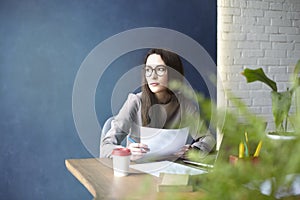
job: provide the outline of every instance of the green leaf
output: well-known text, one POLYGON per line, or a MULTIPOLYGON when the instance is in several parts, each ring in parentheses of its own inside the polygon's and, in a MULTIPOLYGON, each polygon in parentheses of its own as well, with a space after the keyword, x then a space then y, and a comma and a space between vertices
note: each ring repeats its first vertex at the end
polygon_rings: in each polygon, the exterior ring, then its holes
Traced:
POLYGON ((294 69, 293 78, 293 82, 294 82, 293 86, 291 90, 293 91, 299 87, 300 85, 300 79, 299 75, 300 71, 300 60, 299 60, 296 65, 294 69))
POLYGON ((299 59, 295 67, 294 71, 294 75, 297 76, 299 75, 300 69, 300 61, 299 59))
POLYGON ((268 85, 273 91, 277 91, 277 86, 275 82, 267 77, 262 69, 263 68, 255 69, 256 70, 246 68, 242 73, 246 78, 248 83, 256 81, 260 81, 268 85))
POLYGON ((280 128, 285 118, 286 121, 291 105, 292 98, 292 94, 291 91, 279 92, 275 92, 273 91, 271 92, 272 96, 272 110, 275 123, 277 131, 280 128))

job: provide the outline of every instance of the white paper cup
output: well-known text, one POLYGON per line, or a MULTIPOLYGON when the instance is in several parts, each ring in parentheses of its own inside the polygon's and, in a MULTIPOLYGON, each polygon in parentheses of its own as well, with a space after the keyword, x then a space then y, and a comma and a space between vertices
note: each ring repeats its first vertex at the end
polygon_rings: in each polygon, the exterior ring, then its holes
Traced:
POLYGON ((129 171, 130 157, 131 153, 129 149, 127 148, 117 148, 112 151, 113 162, 114 176, 120 177, 127 176, 129 171))

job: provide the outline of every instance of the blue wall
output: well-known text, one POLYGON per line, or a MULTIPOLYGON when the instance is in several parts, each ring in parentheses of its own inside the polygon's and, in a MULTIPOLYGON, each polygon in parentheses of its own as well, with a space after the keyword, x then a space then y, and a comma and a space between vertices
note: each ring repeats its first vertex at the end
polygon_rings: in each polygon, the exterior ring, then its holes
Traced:
MULTIPOLYGON (((0 199, 92 199, 91 194, 65 169, 64 160, 70 158, 85 158, 91 156, 81 142, 75 128, 72 113, 72 88, 77 71, 88 53, 98 44, 109 37, 118 33, 132 28, 153 26, 173 29, 188 35, 200 43, 216 62, 216 1, 208 0, 192 0, 188 1, 158 0, 147 1, 135 0, 120 1, 112 0, 108 1, 92 0, 26 0, 22 1, 12 0, 0 0, 0 131, 1 135, 0 146, 0 199)), ((130 62, 139 62, 137 58, 125 58, 120 62, 132 66, 130 62)), ((99 81, 99 88, 109 91, 110 83, 99 81)), ((97 105, 104 105, 111 103, 103 98, 97 96, 97 105)), ((99 117, 100 125, 110 115, 109 110, 99 117)), ((120 72, 108 70, 109 76, 120 72)), ((198 84, 196 79, 193 84, 198 84)), ((193 75, 192 71, 187 73, 193 75)))

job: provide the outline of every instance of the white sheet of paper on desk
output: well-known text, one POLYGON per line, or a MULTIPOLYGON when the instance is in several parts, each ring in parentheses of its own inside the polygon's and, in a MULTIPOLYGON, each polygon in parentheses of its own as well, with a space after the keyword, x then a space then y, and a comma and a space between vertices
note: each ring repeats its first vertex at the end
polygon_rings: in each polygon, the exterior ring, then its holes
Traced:
POLYGON ((160 172, 161 173, 178 174, 184 174, 195 175, 207 173, 207 171, 200 169, 198 169, 187 166, 169 161, 162 161, 158 162, 153 162, 138 164, 130 165, 130 168, 143 172, 151 174, 151 175, 159 177, 160 172))
POLYGON ((161 129, 144 127, 140 127, 140 138, 141 143, 146 144, 147 144, 150 150, 150 151, 146 153, 144 157, 142 158, 143 160, 152 159, 163 157, 165 157, 169 155, 172 155, 180 150, 186 143, 188 136, 189 132, 189 128, 175 129, 161 129))

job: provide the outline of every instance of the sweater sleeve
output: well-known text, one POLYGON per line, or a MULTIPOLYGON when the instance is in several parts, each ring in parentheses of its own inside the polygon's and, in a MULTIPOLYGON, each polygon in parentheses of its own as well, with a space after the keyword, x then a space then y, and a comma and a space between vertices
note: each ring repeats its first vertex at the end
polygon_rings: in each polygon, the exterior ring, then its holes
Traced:
POLYGON ((111 127, 110 129, 103 138, 101 142, 100 151, 100 157, 111 157, 112 150, 117 147, 121 147, 121 143, 126 136, 130 133, 130 130, 133 124, 137 122, 138 112, 141 104, 138 95, 133 94, 129 94, 127 99, 117 115, 114 118, 111 123, 111 127))
POLYGON ((211 152, 213 149, 216 143, 215 137, 212 134, 209 128, 206 127, 204 120, 200 119, 198 116, 199 124, 196 130, 194 128, 194 135, 193 133, 194 142, 192 145, 192 147, 196 147, 202 151, 209 152, 211 152))
POLYGON ((207 152, 211 152, 214 147, 216 143, 215 137, 214 137, 209 129, 207 129, 204 120, 200 118, 200 113, 198 108, 195 104, 188 101, 185 106, 184 113, 186 119, 185 119, 189 125, 190 131, 190 135, 193 139, 192 147, 196 147, 201 150, 207 152))

